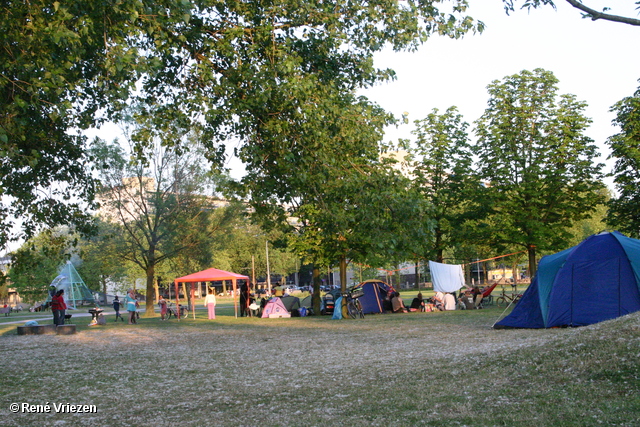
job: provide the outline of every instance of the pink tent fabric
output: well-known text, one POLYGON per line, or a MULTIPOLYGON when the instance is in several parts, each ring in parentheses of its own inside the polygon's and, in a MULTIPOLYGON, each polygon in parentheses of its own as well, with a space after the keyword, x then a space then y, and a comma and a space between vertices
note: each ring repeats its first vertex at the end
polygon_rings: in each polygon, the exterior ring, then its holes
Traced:
POLYGON ((205 270, 175 279, 174 282, 177 283, 189 283, 204 282, 213 281, 230 280, 234 282, 241 279, 248 280, 250 277, 234 273, 213 268, 209 269, 205 270))
POLYGON ((179 283, 190 283, 190 291, 192 302, 194 299, 194 292, 193 283, 228 280, 231 280, 233 285, 234 307, 235 316, 237 317, 237 302, 236 298, 237 280, 249 280, 250 277, 226 271, 213 268, 208 269, 175 279, 174 281, 176 293, 176 306, 179 305, 178 297, 179 293, 179 283))
POLYGON ((274 297, 268 301, 263 311, 262 318, 290 317, 291 317, 290 313, 289 313, 281 299, 277 297, 274 297))

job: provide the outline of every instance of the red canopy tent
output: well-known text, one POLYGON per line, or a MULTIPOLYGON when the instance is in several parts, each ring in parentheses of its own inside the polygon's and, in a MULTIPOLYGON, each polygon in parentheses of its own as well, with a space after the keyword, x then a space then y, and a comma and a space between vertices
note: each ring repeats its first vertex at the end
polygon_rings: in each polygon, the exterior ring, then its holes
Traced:
MULTIPOLYGON (((194 290, 193 283, 228 280, 231 280, 233 285, 234 309, 235 316, 237 317, 237 298, 236 294, 237 284, 237 280, 249 280, 249 277, 242 275, 213 268, 202 271, 178 278, 174 280, 176 295, 176 306, 179 306, 179 283, 190 283, 190 288, 191 300, 194 301, 194 290)), ((195 306, 193 307, 194 316, 195 318, 195 306)))

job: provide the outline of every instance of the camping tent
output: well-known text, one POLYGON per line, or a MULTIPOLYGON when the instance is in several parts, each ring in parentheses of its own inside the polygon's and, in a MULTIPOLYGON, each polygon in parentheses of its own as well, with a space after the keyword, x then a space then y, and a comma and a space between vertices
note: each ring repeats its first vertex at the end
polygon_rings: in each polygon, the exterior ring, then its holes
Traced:
MULTIPOLYGON (((76 309, 78 304, 82 305, 86 304, 96 304, 95 298, 80 276, 71 262, 69 260, 61 270, 59 275, 53 280, 50 286, 54 287, 58 290, 64 290, 64 297, 65 303, 69 309, 76 309)), ((51 302, 51 295, 48 295, 47 302, 51 302)))
POLYGON ((301 302, 299 298, 294 296, 286 296, 280 297, 280 298, 287 311, 291 312, 295 309, 299 309, 301 306, 301 302))
POLYGON ((564 326, 583 326, 614 318, 640 310, 640 240, 632 239, 616 232, 590 236, 578 245, 553 255, 545 256, 540 260, 536 276, 509 316, 496 323, 495 328, 546 328, 564 326))
POLYGON ((312 307, 312 295, 308 295, 300 301, 300 306, 303 307, 308 308, 312 307))
POLYGON ((461 288, 465 286, 465 280, 463 271, 461 265, 445 264, 429 261, 429 267, 432 279, 434 291, 438 292, 449 293, 458 291, 461 288))
POLYGON ((361 303, 364 314, 383 313, 383 302, 388 292, 396 291, 391 285, 379 280, 368 280, 357 285, 352 288, 353 290, 362 288, 364 295, 358 298, 361 303))
POLYGON ((290 313, 287 310, 282 301, 279 297, 273 297, 268 301, 263 310, 262 318, 286 318, 291 317, 290 313))
POLYGON ((234 313, 237 318, 237 303, 236 298, 237 280, 249 280, 248 276, 246 276, 213 268, 202 271, 178 278, 174 280, 176 297, 176 306, 179 306, 179 283, 190 283, 190 288, 191 300, 194 301, 194 290, 193 283, 228 280, 232 281, 234 300, 234 313))

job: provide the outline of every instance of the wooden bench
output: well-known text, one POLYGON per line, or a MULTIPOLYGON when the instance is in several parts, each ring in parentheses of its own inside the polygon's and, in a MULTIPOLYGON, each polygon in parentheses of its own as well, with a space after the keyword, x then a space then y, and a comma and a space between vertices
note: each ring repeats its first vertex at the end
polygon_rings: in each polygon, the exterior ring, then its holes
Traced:
POLYGON ((48 334, 65 335, 69 335, 76 334, 76 324, 71 324, 61 325, 57 326, 52 324, 45 325, 23 326, 17 326, 17 335, 37 335, 48 334))
POLYGON ((11 311, 11 307, 7 307, 9 306, 5 307, 0 307, 0 314, 5 314, 5 316, 8 316, 11 311))
POLYGON ((17 326, 17 335, 31 335, 52 334, 57 334, 57 329, 56 325, 50 324, 45 325, 23 326, 17 326))

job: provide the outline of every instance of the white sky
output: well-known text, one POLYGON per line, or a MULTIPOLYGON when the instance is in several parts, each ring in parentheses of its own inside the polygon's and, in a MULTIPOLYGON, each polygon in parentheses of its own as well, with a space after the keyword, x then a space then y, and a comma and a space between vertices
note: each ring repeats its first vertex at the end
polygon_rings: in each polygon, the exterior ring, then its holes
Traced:
MULTIPOLYGON (((610 124, 615 115, 608 111, 614 103, 633 94, 640 85, 640 59, 638 47, 640 28, 624 24, 582 19, 580 12, 561 0, 557 1, 557 10, 549 7, 530 11, 518 10, 507 17, 501 0, 473 0, 467 14, 486 24, 486 30, 480 35, 469 35, 460 40, 434 38, 428 41, 416 53, 397 53, 386 51, 377 56, 376 67, 394 69, 398 75, 396 81, 369 89, 364 94, 398 117, 405 111, 409 113, 409 124, 388 130, 386 139, 395 141, 398 137, 411 138, 412 121, 425 118, 435 107, 443 112, 452 105, 457 106, 465 121, 471 123, 480 117, 487 105, 488 95, 485 87, 492 82, 527 69, 543 68, 553 72, 559 80, 559 92, 575 94, 578 100, 587 102, 586 115, 594 121, 588 134, 600 148, 604 160, 609 152, 605 144, 606 139, 618 131, 610 124)), ((627 3, 627 8, 614 7, 610 12, 638 18, 638 12, 633 10, 632 1, 608 1, 586 0, 586 4, 597 7, 604 3, 614 4, 627 3)), ((612 162, 608 161, 604 172, 610 172, 612 162)))

